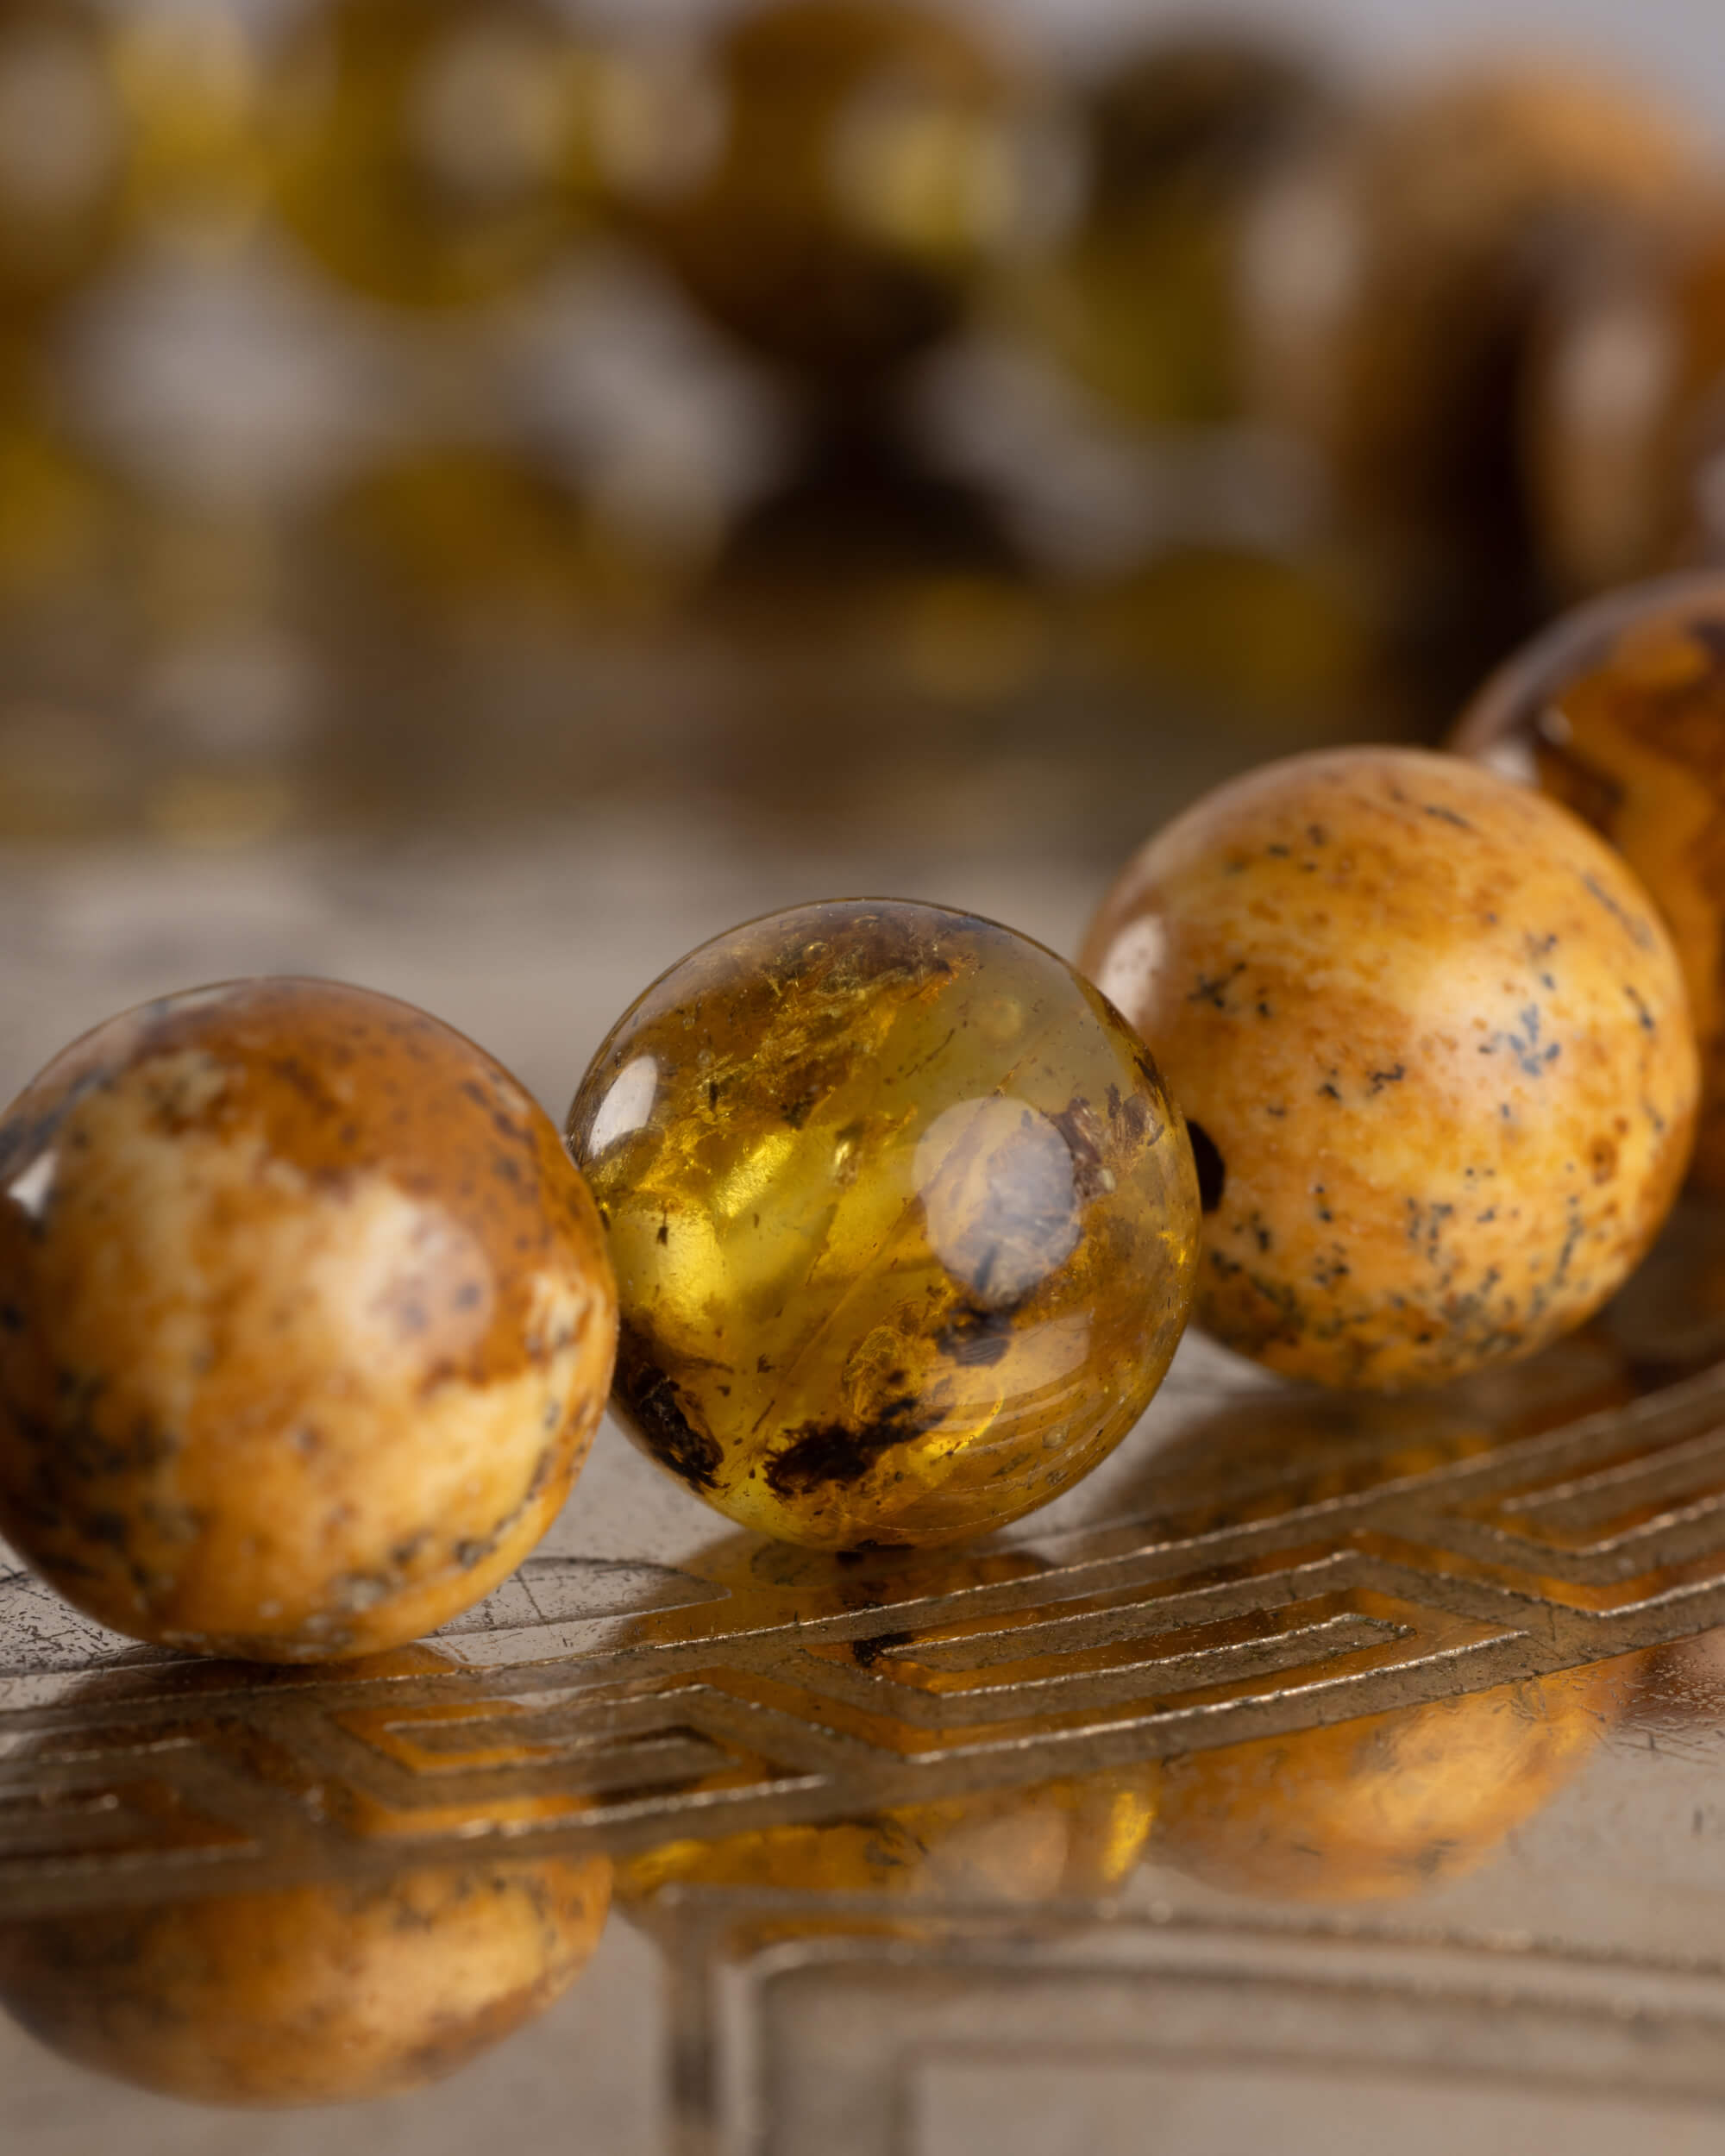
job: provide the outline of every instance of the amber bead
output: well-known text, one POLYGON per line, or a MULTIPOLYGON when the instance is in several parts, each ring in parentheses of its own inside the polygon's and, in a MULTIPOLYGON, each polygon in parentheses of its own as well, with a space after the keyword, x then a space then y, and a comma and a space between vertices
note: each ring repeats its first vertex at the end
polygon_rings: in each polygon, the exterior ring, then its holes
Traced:
POLYGON ((743 16, 721 38, 698 75, 712 121, 705 154, 687 154, 693 135, 667 145, 678 161, 640 204, 640 229, 706 313, 752 349, 828 387, 881 373, 914 356, 959 322, 979 273, 1030 241, 1061 188, 1044 106, 1023 72, 950 12, 901 0, 783 0, 743 16))
POLYGON ((1703 1095, 1693 1169, 1696 1181, 1713 1192, 1725 1191, 1725 573, 1701 573, 1644 586, 1598 601, 1558 623, 1492 678, 1462 718, 1454 745, 1512 778, 1534 780, 1609 839, 1646 886, 1668 928, 1682 965, 1703 1065, 1703 1095))
POLYGON ((1082 963, 1150 1043, 1190 1122, 1208 1210, 1195 1317, 1220 1340, 1293 1376, 1390 1389, 1440 1381, 1535 1349, 1578 1325, 1605 1300, 1647 1250, 1679 1186, 1690 1148, 1699 1076, 1677 955, 1646 893, 1616 854, 1559 805, 1456 757, 1364 748, 1288 758, 1222 786, 1152 838, 1125 870, 1091 927, 1082 963))
POLYGON ((1196 1260, 1198 1192, 1183 1125, 1140 1041, 1065 962, 1006 927, 934 906, 875 900, 810 906, 743 926, 700 948, 651 987, 611 1032, 582 1081, 567 1128, 608 1226, 621 1303, 616 1408, 645 1451, 724 1514, 785 1540, 834 1547, 949 1542, 988 1531, 1051 1499, 1101 1459, 1132 1426, 1162 1378, 1184 1325, 1196 1260))
POLYGON ((183 993, 114 1018, 66 1050, 16 1100, 0 1126, 0 1526, 28 1562, 81 1609, 132 1637, 206 1651, 296 1661, 355 1655, 416 1637, 476 1601, 512 1570, 554 1519, 591 1444, 610 1378, 615 1301, 599 1220, 548 1119, 500 1065, 435 1018, 390 998, 329 982, 268 978, 183 993))

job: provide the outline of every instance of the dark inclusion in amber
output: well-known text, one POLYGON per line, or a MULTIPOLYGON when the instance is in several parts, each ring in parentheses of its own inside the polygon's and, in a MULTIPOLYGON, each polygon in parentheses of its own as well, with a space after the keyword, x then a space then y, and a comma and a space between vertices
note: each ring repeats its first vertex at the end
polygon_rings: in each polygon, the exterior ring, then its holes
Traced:
POLYGON ((622 1329, 614 1404, 643 1450, 724 1514, 786 1540, 832 1547, 945 1542, 982 1532, 1048 1501, 1102 1459, 1138 1419, 1166 1369, 1188 1314, 1198 1249, 1199 1192, 1184 1125, 1143 1044, 1105 1000, 1051 952, 995 923, 927 906, 873 900, 810 906, 743 926, 695 951, 654 985, 618 1025, 591 1066, 569 1115, 568 1140, 599 1199, 619 1279, 622 1329))
POLYGON ((1702 1104, 1691 1178, 1711 1191, 1725 1191, 1725 573, 1711 572, 1640 586, 1580 610, 1552 628, 1490 680, 1462 719, 1454 746, 1519 778, 1532 779, 1606 836, 1639 875, 1668 926, 1681 963, 1703 1064, 1702 1104))

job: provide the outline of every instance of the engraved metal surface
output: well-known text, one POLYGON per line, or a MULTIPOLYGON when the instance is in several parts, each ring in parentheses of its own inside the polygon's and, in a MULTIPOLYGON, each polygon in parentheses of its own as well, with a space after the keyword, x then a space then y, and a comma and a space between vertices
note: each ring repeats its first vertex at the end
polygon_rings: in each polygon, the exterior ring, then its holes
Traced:
MULTIPOLYGON (((433 1640, 363 1666, 267 1671, 186 1661, 104 1634, 0 1555, 0 1940, 77 1940, 86 1921, 471 1865, 602 1852, 616 1864, 612 1912, 595 1961, 566 1998, 438 2090, 279 2117, 192 2107, 73 2065, 0 2020, 0 2097, 22 2156, 77 2156, 91 2145, 277 2156, 350 2146, 437 2156, 505 2125, 520 2151, 566 2147, 576 2113, 610 2156, 932 2156, 1368 2148, 1615 2149, 1630 2134, 1682 2155, 1725 2146, 1725 1373, 1720 1224, 1686 1213, 1646 1272, 1590 1332, 1520 1369, 1403 1401, 1347 1400, 1282 1385, 1195 1338, 1144 1423, 1107 1467, 1055 1506, 975 1550, 846 1561, 772 1547, 726 1528, 606 1430, 564 1520, 518 1577, 433 1640)), ((510 871, 545 907, 545 930, 492 1001, 486 910, 464 933, 432 865, 367 884, 349 862, 339 921, 309 880, 295 948, 277 949, 279 906, 203 911, 173 979, 313 960, 422 997, 489 1039, 554 1105, 625 990, 687 940, 694 893, 643 918, 572 1006, 556 921, 596 908, 614 856, 572 869, 562 856, 510 871)), ((147 945, 94 981, 69 960, 110 869, 35 883, 32 933, 9 952, 12 1076, 100 1011, 159 983, 147 945)), ((1051 873, 1014 909, 999 892, 952 892, 1067 943, 1088 891, 1051 873)), ((739 915, 819 887, 786 863, 714 871, 714 908, 739 915)))
MULTIPOLYGON (((97 1642, 25 1575, 0 1582, 0 1893, 15 1910, 40 1911, 126 1890, 174 1891, 219 1865, 224 1883, 252 1886, 380 1861, 410 1838, 423 1858, 458 1854, 486 1832, 544 1847, 634 1851, 681 1834, 716 1835, 1100 1771, 1487 1689, 1684 1638, 1725 1620, 1725 1379, 1710 1373, 1546 1432, 1409 1469, 1404 1431, 1355 1446, 1343 1471, 1320 1425, 1314 1462, 1291 1443, 1255 1473, 1222 1452, 1212 1468, 1151 1473, 1138 1488, 1139 1516, 887 1570, 775 1551, 737 1536, 699 1572, 614 1559, 543 1557, 427 1651, 278 1678, 97 1642), (127 1776, 173 1797, 173 1844, 128 1839, 124 1793, 91 1827, 86 1791, 124 1789, 127 1776), (522 1798, 564 1800, 566 1814, 528 1827, 486 1814, 522 1798), (361 1837, 347 1823, 362 1806, 378 1824, 361 1837)), ((1260 1426, 1292 1405, 1308 1420, 1314 1405, 1279 1389, 1259 1397, 1260 1426)))
POLYGON ((1010 2156, 1037 2147, 1057 2112, 1070 2147, 1107 2155, 1144 2146, 1146 2120, 1174 2115, 1168 2146, 1220 2150, 1250 2118, 1269 2147, 1301 2153, 1381 2146, 1387 2133, 1432 2147, 1459 2130, 1498 2146, 1615 2150, 1637 2133, 1664 2151, 1716 2148, 1725 2103, 1725 1986, 1657 1965, 1597 1966, 1571 1956, 1495 1952, 1486 1944, 1351 1939, 1270 1926, 1076 1908, 1014 1920, 982 1911, 931 1910, 913 1921, 726 1959, 724 1930, 759 1915, 742 1896, 691 1911, 680 1941, 689 2009, 682 2147, 688 2156, 842 2147, 848 2156, 909 2156, 986 2145, 1010 2156))

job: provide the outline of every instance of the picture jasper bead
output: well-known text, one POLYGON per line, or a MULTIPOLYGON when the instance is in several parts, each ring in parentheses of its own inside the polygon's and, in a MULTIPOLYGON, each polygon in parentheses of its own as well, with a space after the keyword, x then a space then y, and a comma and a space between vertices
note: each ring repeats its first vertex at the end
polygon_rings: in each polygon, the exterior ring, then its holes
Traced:
POLYGON ((1430 1383, 1535 1349, 1583 1322, 1647 1250, 1680 1184, 1692 1142, 1697 1059, 1677 956, 1648 897, 1621 859, 1565 809, 1458 758, 1397 749, 1359 749, 1288 758, 1222 786, 1148 842, 1107 898, 1085 943, 1082 966, 1145 1037, 1189 1119, 1207 1207, 1196 1319, 1223 1342, 1282 1371, 1337 1384, 1393 1388, 1430 1383))
POLYGON ((1490 680, 1462 719, 1454 746, 1508 777, 1535 783, 1600 831, 1631 866, 1660 912, 1682 965, 1704 1075, 1692 1179, 1712 1193, 1725 1192, 1725 572, 1706 572, 1635 587, 1579 610, 1546 632, 1490 680))
POLYGON ((1198 1247, 1198 1191, 1184 1128, 1144 1046, 1114 1011, 1061 959, 1008 928, 931 906, 869 900, 810 906, 746 925, 702 947, 662 977, 622 1018, 592 1062, 569 1114, 568 1140, 605 1218, 618 1281, 621 1324, 615 1407, 645 1451, 725 1514, 785 1540, 831 1547, 949 1542, 985 1532, 1051 1500, 1097 1463, 1132 1427, 1162 1379, 1186 1320, 1198 1247))
POLYGON ((361 1654, 428 1632, 480 1599, 511 1571, 553 1520, 588 1449, 610 1382, 615 1295, 593 1204, 543 1112, 492 1058, 434 1018, 388 997, 323 981, 260 978, 174 995, 110 1020, 52 1062, 0 1120, 0 1526, 30 1564, 79 1608, 133 1638, 204 1651, 291 1661, 361 1654))

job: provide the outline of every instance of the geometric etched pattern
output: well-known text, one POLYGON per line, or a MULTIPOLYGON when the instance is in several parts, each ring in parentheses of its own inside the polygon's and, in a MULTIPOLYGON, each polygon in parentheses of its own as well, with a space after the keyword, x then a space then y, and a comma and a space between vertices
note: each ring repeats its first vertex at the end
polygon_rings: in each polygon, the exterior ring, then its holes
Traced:
POLYGON ((1053 1540, 892 1567, 816 1561, 739 1542, 703 1579, 665 1567, 537 1561, 460 1629, 374 1662, 321 1671, 245 1670, 122 1649, 104 1662, 43 1644, 43 1592, 21 1578, 0 1586, 0 1622, 13 1604, 0 1678, 0 1913, 281 1882, 456 1856, 491 1836, 539 1848, 618 1851, 1046 1781, 1320 1725, 1601 1660, 1725 1624, 1725 1376, 1709 1374, 1542 1434, 1502 1439, 1469 1431, 1308 1442, 1276 1402, 1267 1445, 1164 1467, 1139 1489, 1134 1518, 1053 1540))

